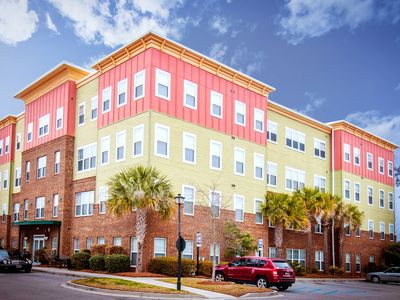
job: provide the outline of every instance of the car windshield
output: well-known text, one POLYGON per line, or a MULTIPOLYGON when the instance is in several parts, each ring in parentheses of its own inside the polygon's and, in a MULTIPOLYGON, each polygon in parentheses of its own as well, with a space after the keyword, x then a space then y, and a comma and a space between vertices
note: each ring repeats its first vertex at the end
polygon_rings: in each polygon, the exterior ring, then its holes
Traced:
POLYGON ((0 250, 0 258, 9 258, 9 255, 7 251, 5 250, 0 250))
POLYGON ((274 264, 276 268, 282 269, 287 268, 291 268, 287 262, 285 261, 273 261, 273 265, 274 264))

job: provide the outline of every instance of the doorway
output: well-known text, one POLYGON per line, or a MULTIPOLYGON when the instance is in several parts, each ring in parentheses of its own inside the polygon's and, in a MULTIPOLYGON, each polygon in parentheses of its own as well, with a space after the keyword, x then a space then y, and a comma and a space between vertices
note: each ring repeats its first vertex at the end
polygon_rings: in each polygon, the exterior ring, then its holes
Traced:
POLYGON ((34 235, 33 238, 33 242, 32 257, 32 261, 37 264, 40 262, 36 260, 35 259, 35 253, 36 251, 44 248, 45 242, 45 236, 43 235, 34 235))

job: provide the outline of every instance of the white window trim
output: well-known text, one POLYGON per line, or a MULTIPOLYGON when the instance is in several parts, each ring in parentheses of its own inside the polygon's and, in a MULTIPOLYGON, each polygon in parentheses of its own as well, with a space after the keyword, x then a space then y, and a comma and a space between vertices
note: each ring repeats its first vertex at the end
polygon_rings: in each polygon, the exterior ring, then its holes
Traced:
MULTIPOLYGON (((255 216, 257 212, 256 209, 257 205, 256 204, 257 202, 261 202, 261 204, 264 203, 263 199, 258 198, 254 198, 254 212, 255 216)), ((255 223, 261 225, 265 222, 263 222, 264 220, 263 216, 262 219, 261 223, 258 223, 256 217, 255 219, 255 223)))
POLYGON ((133 132, 132 153, 132 158, 135 158, 140 157, 144 155, 144 124, 141 124, 134 127, 133 128, 133 132), (135 142, 138 142, 141 141, 141 153, 136 155, 135 156, 134 149, 135 142), (137 129, 141 129, 143 134, 143 137, 142 135, 141 140, 135 140, 135 130, 137 129))
POLYGON ((196 165, 196 158, 197 150, 196 152, 197 144, 197 139, 196 135, 191 133, 185 132, 183 132, 182 137, 182 161, 185 163, 193 165, 196 165), (185 145, 184 140, 185 142, 185 136, 188 136, 194 138, 194 161, 187 161, 185 158, 185 145))
POLYGON ((343 195, 345 200, 351 200, 351 182, 350 180, 345 178, 343 182, 343 195), (350 183, 348 184, 349 188, 349 198, 346 197, 346 182, 350 183))
POLYGON ((98 207, 99 214, 103 215, 106 214, 106 208, 104 212, 101 212, 100 209, 101 202, 105 202, 105 206, 107 201, 109 189, 108 186, 100 186, 99 189, 99 200, 98 198, 99 204, 99 209, 98 207), (103 195, 104 192, 106 194, 106 198, 104 199, 102 199, 103 195))
POLYGON ((350 164, 351 160, 351 148, 349 144, 345 143, 343 145, 343 159, 345 162, 349 162, 350 164), (348 151, 349 156, 349 160, 346 160, 346 146, 348 146, 348 147, 349 153, 348 151))
POLYGON ((158 123, 156 123, 154 129, 155 130, 154 135, 154 155, 159 157, 166 158, 168 159, 170 154, 170 127, 168 126, 162 125, 158 123), (157 153, 157 141, 156 136, 157 128, 167 129, 167 153, 166 155, 160 154, 157 153))
POLYGON ((379 223, 379 230, 380 240, 386 240, 385 239, 386 232, 385 228, 386 230, 385 226, 385 222, 381 221, 379 223), (384 233, 384 237, 383 239, 381 238, 381 234, 382 232, 384 233), (383 226, 383 231, 381 230, 382 228, 382 224, 383 226))
MULTIPOLYGON (((276 126, 276 131, 277 141, 274 141, 268 138, 268 134, 267 133, 267 138, 268 142, 275 144, 279 143, 278 142, 278 123, 274 122, 270 120, 267 120, 267 132, 272 132, 268 129, 270 129, 270 125, 269 127, 268 124, 271 124, 276 126)), ((286 145, 286 140, 285 143, 286 145)))
POLYGON ((360 166, 361 162, 361 153, 360 148, 356 147, 353 147, 353 161, 355 166, 360 166), (356 150, 355 152, 356 148, 358 151, 358 158, 359 162, 357 165, 356 160, 356 150))
POLYGON ((121 80, 117 83, 117 108, 122 107, 126 105, 128 100, 128 79, 126 78, 121 80), (122 94, 123 90, 121 90, 120 85, 123 85, 121 84, 125 84, 125 100, 121 105, 119 102, 119 95, 122 94))
POLYGON ((155 96, 160 98, 166 100, 170 101, 171 95, 171 74, 165 71, 158 68, 156 68, 155 88, 155 96), (158 80, 157 75, 158 73, 162 73, 168 77, 168 97, 163 96, 158 94, 158 80))
POLYGON ((193 213, 185 213, 183 209, 183 214, 185 215, 194 216, 195 212, 196 195, 196 187, 188 185, 182 185, 182 195, 184 195, 184 189, 186 188, 193 189, 194 193, 193 196, 194 194, 193 205, 193 213))
POLYGON ((238 100, 235 100, 234 105, 235 111, 234 120, 235 124, 244 127, 246 127, 246 103, 238 100), (236 118, 238 111, 238 105, 240 108, 240 105, 243 109, 244 115, 243 113, 244 119, 243 123, 241 123, 237 122, 236 118))
POLYGON ((218 170, 221 171, 222 169, 222 157, 223 152, 222 143, 219 142, 214 140, 210 140, 210 169, 214 170, 218 170), (213 167, 212 162, 212 145, 214 144, 218 144, 221 150, 220 157, 220 168, 213 167))
POLYGON ((385 163, 384 158, 380 157, 378 157, 378 170, 379 174, 380 174, 384 175, 385 173, 385 163), (381 165, 380 164, 381 161, 383 162, 382 167, 383 165, 383 170, 381 173, 380 168, 381 165))
POLYGON ((105 136, 101 138, 100 153, 100 165, 103 166, 108 165, 110 162, 110 136, 105 136), (108 139, 108 150, 107 148, 108 156, 108 161, 104 163, 103 164, 102 157, 102 153, 106 151, 103 151, 103 145, 104 141, 107 141, 108 139))
POLYGON ((188 80, 184 79, 184 85, 183 102, 183 106, 188 108, 190 109, 197 110, 198 94, 198 88, 197 84, 188 80), (195 100, 195 105, 193 106, 187 105, 186 101, 186 97, 187 91, 186 85, 192 85, 195 89, 195 96, 194 94, 195 100))
POLYGON ((120 162, 125 161, 126 157, 126 130, 124 130, 116 133, 115 146, 115 162, 120 162), (117 151, 118 147, 118 146, 123 146, 123 158, 118 159, 117 151), (123 143, 122 145, 118 145, 118 143, 117 141, 119 136, 123 136, 123 143))
POLYGON ((374 229, 374 221, 370 219, 369 219, 367 223, 368 235, 369 239, 372 239, 370 240, 374 239, 374 232, 375 234, 374 229), (368 225, 372 224, 372 229, 373 235, 371 238, 369 234, 370 228, 370 226, 368 225))
POLYGON ((392 161, 388 160, 387 166, 388 174, 387 172, 389 178, 390 176, 392 179, 394 172, 394 166, 392 161), (392 175, 389 174, 389 165, 391 165, 392 175))
POLYGON ((246 153, 245 149, 239 147, 235 147, 234 150, 234 174, 237 175, 241 176, 245 176, 246 172, 246 153), (236 167, 237 157, 236 151, 243 152, 243 173, 239 173, 236 171, 236 167))
MULTIPOLYGON (((286 176, 286 172, 289 168, 293 173, 293 171, 299 173, 303 173, 304 175, 304 180, 305 178, 304 185, 305 187, 306 185, 306 172, 302 170, 296 169, 291 167, 285 166, 285 190, 290 191, 294 191, 294 189, 287 188, 286 183, 287 178, 286 176)), ((293 182, 293 179, 290 180, 293 182)), ((299 181, 298 181, 299 183, 301 182, 299 181)))
POLYGON ((63 128, 64 118, 63 119, 64 112, 64 108, 63 106, 58 108, 57 107, 56 114, 56 118, 55 123, 56 123, 55 125, 56 131, 59 130, 61 130, 63 128), (61 112, 61 125, 59 128, 57 125, 59 119, 58 116, 59 112, 61 112))
POLYGON ((388 206, 388 210, 393 211, 394 209, 395 203, 394 194, 391 192, 386 193, 388 194, 388 206), (390 208, 389 202, 390 203, 389 199, 390 197, 389 195, 392 195, 392 207, 394 208, 390 208))
POLYGON ((262 181, 264 180, 264 166, 265 164, 264 155, 259 153, 254 153, 253 156, 253 165, 254 175, 253 173, 254 179, 262 181), (256 167, 261 167, 262 171, 261 178, 257 177, 256 174, 256 167), (256 165, 256 157, 260 157, 258 158, 262 159, 262 165, 260 166, 256 165))
POLYGON ((354 182, 354 202, 359 203, 361 202, 361 184, 358 182, 354 182), (359 200, 356 200, 356 185, 358 185, 359 189, 359 200))
POLYGON ((320 179, 326 180, 325 181, 325 188, 324 186, 325 191, 327 190, 326 183, 327 183, 326 178, 325 176, 322 176, 314 174, 314 188, 315 186, 315 182, 317 179, 318 183, 318 190, 321 190, 321 186, 319 185, 320 179))
POLYGON ((379 189, 378 196, 378 207, 383 209, 384 207, 385 209, 385 191, 383 189, 379 189), (383 192, 383 206, 381 206, 381 192, 383 192))
MULTIPOLYGON (((327 152, 326 142, 322 140, 315 138, 314 139, 314 157, 322 160, 326 160, 327 152), (321 143, 325 145, 325 157, 323 157, 315 155, 315 143, 316 141, 319 145, 319 147, 321 143)), ((318 148, 319 151, 322 151, 320 150, 322 149, 318 148)))
POLYGON ((85 118, 86 120, 86 107, 85 102, 81 102, 83 103, 79 103, 78 110, 78 114, 77 119, 78 123, 78 127, 84 126, 86 121, 85 118), (83 107, 83 123, 79 123, 80 119, 79 121, 80 114, 79 113, 81 107, 83 107))
POLYGON ((351 255, 350 253, 346 253, 345 256, 345 271, 346 273, 350 273, 351 271, 351 255), (346 269, 346 265, 349 264, 349 268, 348 272, 346 269), (349 262, 347 262, 347 257, 349 257, 349 262))
POLYGON ((97 120, 99 111, 98 104, 98 96, 95 96, 91 98, 91 106, 90 117, 91 121, 93 121, 97 120), (94 102, 96 103, 96 107, 97 111, 96 116, 95 118, 92 118, 92 112, 94 108, 93 104, 94 102))
POLYGON ((155 249, 156 251, 155 247, 155 240, 158 239, 163 240, 165 241, 164 246, 164 252, 157 252, 158 253, 163 253, 165 258, 166 256, 167 244, 167 240, 166 238, 156 237, 155 237, 153 241, 153 257, 157 257, 155 256, 155 252, 156 254, 155 249))
POLYGON ((237 222, 244 222, 245 216, 245 197, 242 195, 234 194, 233 198, 234 200, 234 204, 235 220, 237 222), (242 220, 236 218, 236 210, 239 208, 236 205, 236 199, 240 199, 241 200, 243 205, 242 210, 242 220))
POLYGON ((138 100, 145 97, 145 88, 146 76, 145 69, 142 70, 134 74, 134 85, 133 87, 134 101, 138 100), (138 97, 136 97, 136 89, 138 85, 137 84, 138 82, 137 77, 141 75, 143 72, 143 95, 138 97))
POLYGON ((209 195, 210 207, 212 210, 213 202, 211 201, 213 192, 214 194, 218 194, 219 196, 219 203, 218 207, 219 207, 218 213, 218 217, 216 217, 216 219, 220 219, 221 215, 222 198, 222 192, 220 191, 213 190, 209 190, 209 195))
MULTIPOLYGON (((95 202, 94 195, 94 191, 92 190, 88 190, 90 191, 83 191, 75 193, 74 198, 74 207, 73 205, 74 213, 74 217, 81 218, 79 217, 84 217, 93 216, 94 214, 94 206, 95 202), (81 214, 79 215, 76 214, 77 199, 77 195, 80 194, 87 194, 85 193, 89 194, 89 200, 87 204, 88 206, 88 210, 87 214, 82 214, 82 209, 81 210, 81 214), (89 210, 90 204, 93 204, 92 213, 89 213, 89 210), (90 197, 91 194, 89 193, 93 193, 93 197, 92 201, 94 202, 91 202, 90 197)), ((82 207, 82 201, 80 205, 82 207)))
POLYGON ((390 241, 394 241, 395 239, 395 224, 390 223, 388 224, 389 232, 389 239, 390 241), (393 234, 393 240, 390 235, 393 234))
POLYGON ((77 157, 77 162, 76 160, 77 166, 76 164, 77 170, 77 174, 88 172, 96 169, 97 163, 97 161, 95 164, 96 166, 92 168, 86 169, 86 170, 84 169, 79 171, 78 168, 78 154, 79 150, 84 149, 90 147, 94 145, 96 146, 96 161, 97 159, 97 143, 95 142, 93 143, 92 143, 82 146, 78 148, 77 149, 76 153, 77 157))
POLYGON ((374 204, 373 205, 374 201, 374 188, 371 186, 367 186, 367 203, 369 206, 373 206, 374 204), (369 203, 369 195, 368 190, 371 189, 372 193, 372 204, 369 203))
POLYGON ((254 130, 257 132, 264 133, 265 129, 265 115, 263 110, 256 108, 254 108, 254 130), (262 130, 257 129, 256 126, 256 121, 261 121, 262 123, 262 130), (260 120, 256 118, 257 114, 258 113, 262 114, 262 120, 260 120))
POLYGON ((368 152, 367 151, 366 156, 367 170, 372 171, 373 171, 374 167, 373 169, 373 165, 374 158, 372 153, 368 152), (372 158, 371 164, 372 162, 372 166, 370 169, 369 166, 369 162, 368 158, 370 154, 372 158))
POLYGON ((112 86, 110 86, 108 87, 103 89, 102 92, 102 100, 101 104, 102 104, 101 106, 102 114, 106 113, 111 111, 112 105, 112 86), (103 110, 104 106, 105 98, 104 100, 104 95, 106 92, 107 90, 107 93, 109 89, 110 93, 109 91, 110 95, 110 98, 109 99, 110 103, 109 108, 108 110, 103 110))
MULTIPOLYGON (((306 151, 306 134, 302 132, 296 130, 289 127, 285 127, 285 147, 288 149, 302 153, 305 153, 306 151), (292 134, 295 133, 298 135, 303 135, 304 137, 304 151, 299 149, 297 149, 293 147, 289 147, 286 143, 287 135, 287 130, 292 131, 292 134)), ((294 140, 292 137, 292 145, 294 140)), ((300 144, 300 143, 298 140, 297 142, 300 144)))
POLYGON ((223 94, 219 93, 215 91, 211 90, 210 93, 210 115, 217 118, 222 119, 223 119, 223 94), (221 98, 221 105, 220 103, 221 111, 221 115, 215 115, 213 112, 212 105, 213 107, 213 100, 212 102, 213 97, 212 96, 213 94, 221 98))
POLYGON ((29 122, 31 123, 28 123, 27 128, 27 143, 28 143, 32 142, 33 138, 33 122, 29 122), (29 139, 29 132, 31 135, 31 139, 29 139))
MULTIPOLYGON (((270 161, 267 161, 267 177, 269 173, 270 174, 269 172, 268 174, 268 165, 272 165, 275 166, 277 171, 275 175, 276 177, 276 184, 278 181, 278 164, 270 161)), ((277 183, 276 185, 274 185, 269 182, 268 181, 267 186, 273 187, 277 187, 277 183)), ((285 185, 286 187, 286 182, 285 185)), ((286 178, 285 179, 286 181, 286 178)))
POLYGON ((17 167, 16 169, 15 167, 15 174, 14 187, 16 188, 20 188, 21 186, 22 180, 21 167, 17 167), (17 174, 19 171, 19 185, 16 185, 16 179, 18 179, 17 174))
MULTIPOLYGON (((50 115, 49 113, 45 115, 43 115, 43 116, 39 118, 38 127, 38 138, 41 138, 47 136, 50 132, 50 115), (48 119, 47 126, 48 128, 47 133, 45 133, 41 135, 40 134, 40 127, 41 129, 40 124, 42 119, 45 119, 46 118, 48 119)), ((6 154, 9 152, 5 152, 6 154)))

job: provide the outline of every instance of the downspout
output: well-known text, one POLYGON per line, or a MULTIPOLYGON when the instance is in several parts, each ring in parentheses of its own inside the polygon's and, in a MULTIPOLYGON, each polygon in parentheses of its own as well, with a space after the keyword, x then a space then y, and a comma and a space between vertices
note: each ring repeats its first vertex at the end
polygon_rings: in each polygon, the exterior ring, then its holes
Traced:
MULTIPOLYGON (((331 148, 331 155, 332 159, 331 160, 332 164, 331 169, 331 178, 332 186, 331 191, 332 189, 332 193, 334 196, 335 192, 334 167, 335 155, 334 144, 335 138, 334 140, 334 135, 335 129, 332 128, 331 148)), ((332 231, 331 229, 332 237, 332 265, 335 266, 335 243, 334 224, 334 217, 332 220, 332 231)))

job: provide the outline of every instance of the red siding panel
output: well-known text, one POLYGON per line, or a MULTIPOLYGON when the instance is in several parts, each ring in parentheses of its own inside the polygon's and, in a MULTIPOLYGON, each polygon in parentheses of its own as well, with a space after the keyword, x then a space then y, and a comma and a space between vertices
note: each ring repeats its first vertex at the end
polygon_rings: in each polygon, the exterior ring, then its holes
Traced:
POLYGON ((2 165, 10 162, 14 160, 15 148, 15 135, 16 125, 14 124, 10 124, 2 128, 0 128, 0 138, 3 142, 3 147, 2 154, 0 157, 0 165, 2 165), (5 152, 5 147, 6 137, 9 137, 10 140, 9 145, 9 150, 7 154, 5 152))

